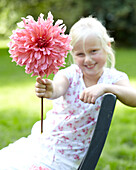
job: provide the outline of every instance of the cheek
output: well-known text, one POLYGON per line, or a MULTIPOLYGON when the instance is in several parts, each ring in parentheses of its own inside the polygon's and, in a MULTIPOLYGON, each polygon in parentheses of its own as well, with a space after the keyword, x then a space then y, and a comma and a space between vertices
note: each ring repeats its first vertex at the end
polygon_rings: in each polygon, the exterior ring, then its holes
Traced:
POLYGON ((101 59, 103 63, 104 64, 105 64, 107 60, 107 56, 105 55, 103 55, 102 59, 101 59))
POLYGON ((99 56, 95 56, 94 60, 98 63, 105 64, 107 59, 108 58, 104 55, 97 55, 99 56))
POLYGON ((81 65, 83 63, 83 59, 81 58, 75 57, 74 60, 76 64, 81 65))

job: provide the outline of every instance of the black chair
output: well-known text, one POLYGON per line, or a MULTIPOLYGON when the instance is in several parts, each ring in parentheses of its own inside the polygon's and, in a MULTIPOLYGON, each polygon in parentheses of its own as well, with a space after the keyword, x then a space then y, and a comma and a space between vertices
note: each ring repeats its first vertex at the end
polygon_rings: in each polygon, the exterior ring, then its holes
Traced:
POLYGON ((116 102, 116 96, 110 93, 108 93, 104 95, 102 102, 101 107, 98 118, 95 130, 93 135, 92 140, 89 147, 87 152, 80 165, 78 169, 79 170, 94 170, 96 166, 100 156, 105 143, 106 139, 108 133, 112 118, 116 102))

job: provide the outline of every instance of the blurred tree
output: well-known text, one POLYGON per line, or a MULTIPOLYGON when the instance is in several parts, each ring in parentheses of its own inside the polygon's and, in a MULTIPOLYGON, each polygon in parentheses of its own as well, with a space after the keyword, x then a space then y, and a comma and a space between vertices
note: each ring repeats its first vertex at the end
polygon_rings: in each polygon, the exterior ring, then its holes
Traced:
POLYGON ((0 37, 4 38, 5 37, 7 38, 11 33, 12 30, 16 28, 16 23, 21 21, 21 17, 25 17, 28 15, 32 15, 36 20, 40 13, 43 13, 47 18, 47 14, 50 10, 54 16, 54 20, 63 19, 67 27, 67 33, 73 24, 73 23, 83 16, 93 15, 101 20, 107 29, 111 31, 110 34, 115 38, 116 42, 124 45, 136 46, 136 31, 135 33, 136 27, 136 18, 135 20, 136 12, 136 0, 109 0, 107 1, 103 0, 99 0, 99 2, 95 0, 67 0, 23 0, 20 1, 16 0, 0 0, 0 37))
POLYGON ((54 17, 54 20, 61 19, 63 19, 67 27, 68 25, 68 30, 74 22, 82 16, 83 12, 86 8, 88 8, 87 2, 85 3, 84 4, 84 0, 68 0, 64 2, 63 0, 20 0, 22 1, 14 0, 1 0, 0 5, 0 36, 6 37, 10 35, 11 34, 11 30, 15 29, 16 25, 17 22, 21 21, 21 17, 25 17, 28 15, 32 15, 36 20, 40 13, 42 13, 45 15, 45 19, 47 17, 47 13, 50 11, 51 11, 54 17))
POLYGON ((91 10, 94 16, 95 16, 102 20, 105 25, 107 29, 111 30, 112 37, 113 36, 120 44, 124 45, 135 46, 136 48, 136 40, 135 42, 136 36, 136 17, 135 19, 136 13, 136 1, 134 0, 109 0, 107 1, 103 0, 99 0, 99 4, 96 0, 91 0, 91 10))

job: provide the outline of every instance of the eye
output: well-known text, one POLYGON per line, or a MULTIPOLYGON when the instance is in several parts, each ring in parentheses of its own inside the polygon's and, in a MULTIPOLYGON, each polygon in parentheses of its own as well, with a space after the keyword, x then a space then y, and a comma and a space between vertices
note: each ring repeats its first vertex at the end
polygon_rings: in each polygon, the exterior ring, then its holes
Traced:
POLYGON ((95 54, 99 51, 96 49, 92 50, 91 51, 92 54, 95 54))
POLYGON ((83 57, 84 55, 84 53, 77 53, 76 56, 83 57))

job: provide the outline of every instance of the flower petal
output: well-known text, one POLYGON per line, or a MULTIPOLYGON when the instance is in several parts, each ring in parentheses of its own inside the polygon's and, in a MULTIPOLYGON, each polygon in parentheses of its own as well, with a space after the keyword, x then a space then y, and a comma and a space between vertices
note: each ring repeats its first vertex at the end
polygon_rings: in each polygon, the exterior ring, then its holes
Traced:
POLYGON ((10 56, 18 65, 23 66, 21 65, 26 65, 25 69, 28 74, 32 73, 32 76, 39 75, 43 77, 46 73, 47 76, 53 72, 55 75, 57 71, 58 71, 60 67, 64 65, 65 61, 66 56, 67 58, 68 50, 72 49, 70 45, 71 40, 70 36, 64 33, 66 29, 65 24, 63 24, 63 20, 57 20, 55 24, 56 25, 53 25, 54 19, 53 21, 53 16, 50 11, 47 17, 48 18, 44 20, 44 15, 42 14, 39 15, 37 22, 36 22, 32 16, 27 16, 26 18, 22 18, 22 21, 17 25, 20 27, 13 31, 13 33, 10 37, 11 41, 9 44, 8 43, 10 56))

